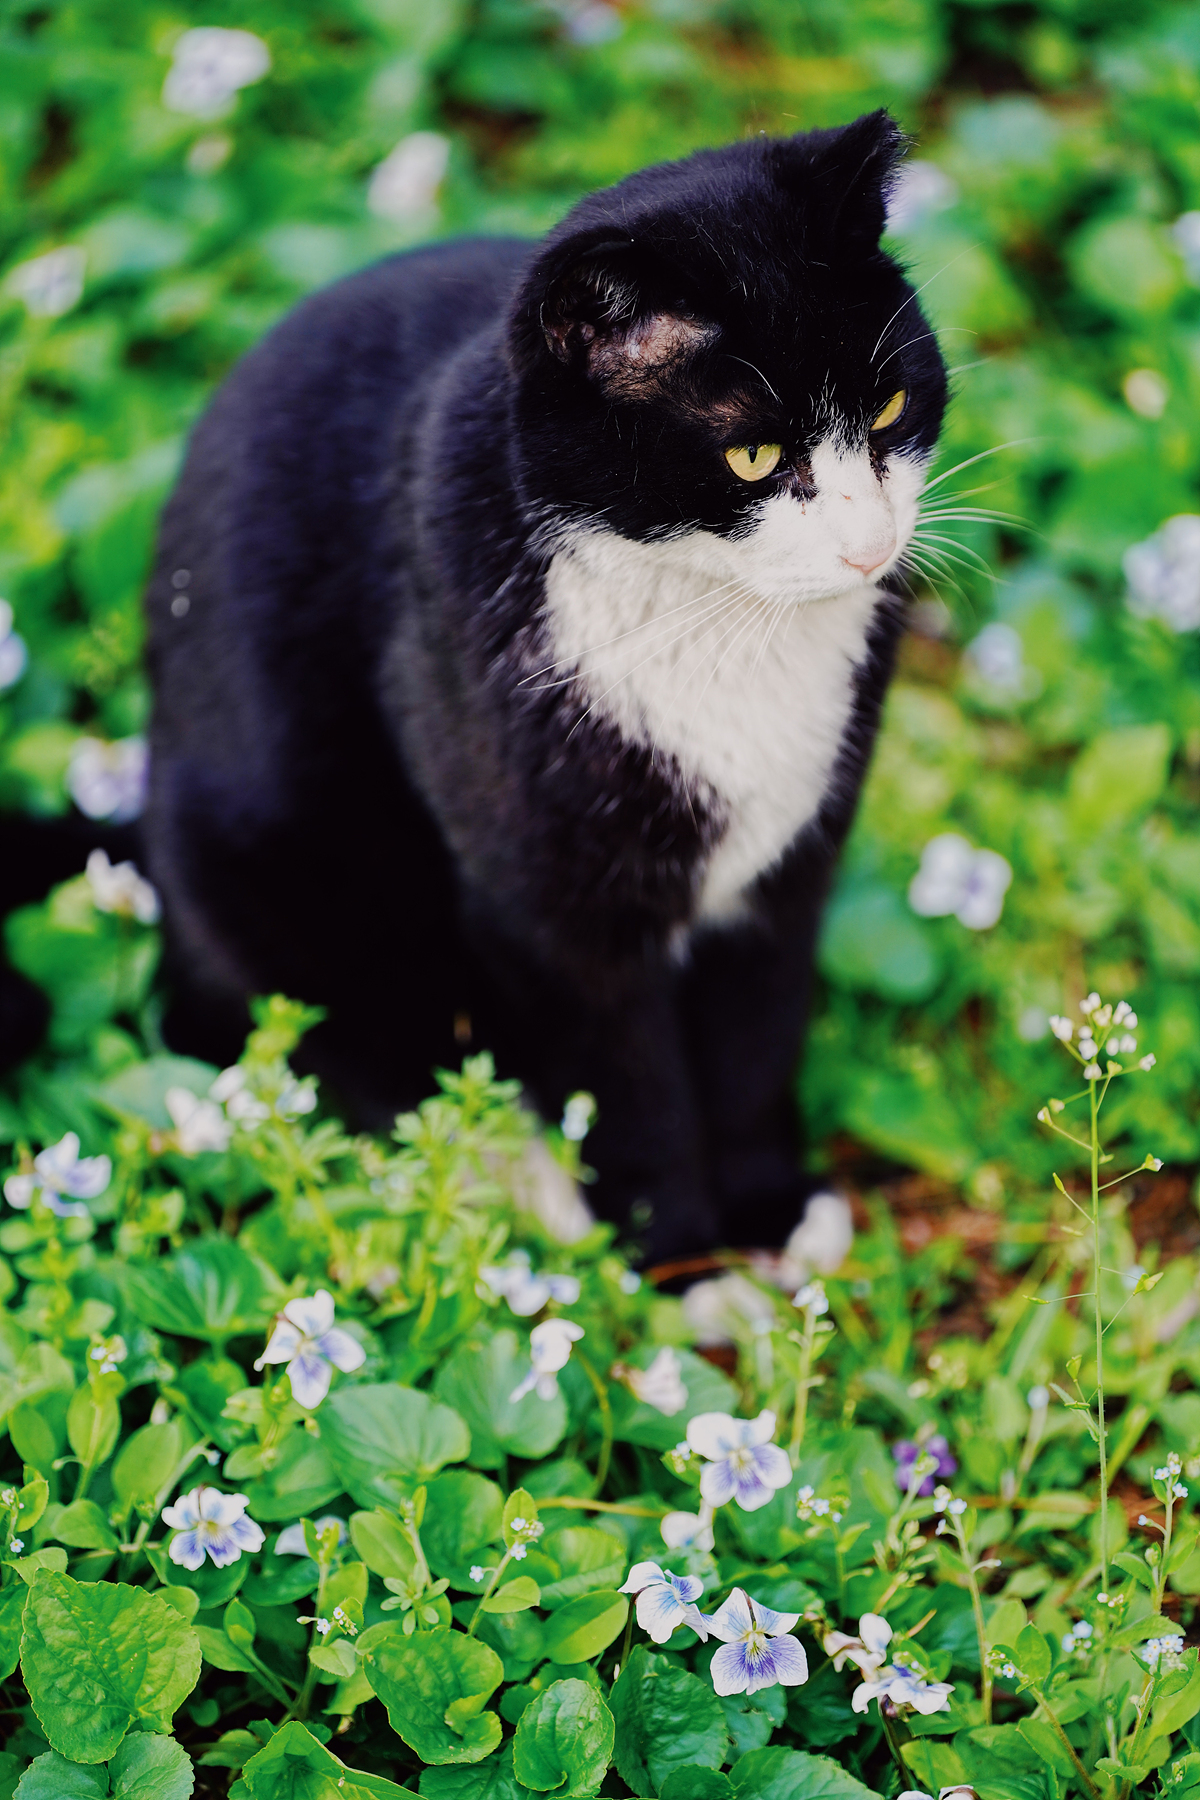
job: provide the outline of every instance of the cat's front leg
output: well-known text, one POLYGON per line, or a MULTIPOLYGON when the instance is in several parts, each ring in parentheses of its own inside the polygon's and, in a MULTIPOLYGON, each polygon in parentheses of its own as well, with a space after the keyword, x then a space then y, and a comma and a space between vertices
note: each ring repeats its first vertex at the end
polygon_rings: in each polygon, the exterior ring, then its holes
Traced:
POLYGON ((680 985, 679 1007, 682 1029, 704 1124, 709 1182, 716 1198, 721 1241, 730 1245, 781 1246, 802 1217, 808 1197, 819 1184, 801 1170, 802 1143, 794 1080, 808 1005, 816 908, 811 919, 792 921, 789 931, 776 933, 751 925, 709 930, 697 937, 680 985))

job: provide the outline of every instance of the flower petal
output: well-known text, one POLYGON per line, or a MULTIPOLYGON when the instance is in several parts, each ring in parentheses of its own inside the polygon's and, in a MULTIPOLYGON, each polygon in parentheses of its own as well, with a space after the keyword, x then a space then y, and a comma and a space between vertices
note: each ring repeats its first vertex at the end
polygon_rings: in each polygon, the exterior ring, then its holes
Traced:
POLYGON ((777 1419, 774 1411, 763 1409, 755 1420, 744 1423, 742 1441, 745 1446, 752 1447, 769 1444, 775 1433, 777 1419))
POLYGON ((754 1626, 753 1613, 747 1596, 743 1590, 735 1588, 723 1604, 709 1619, 709 1630, 712 1635, 728 1643, 745 1636, 754 1626))
POLYGON ((261 1549, 265 1539, 265 1534, 261 1526, 248 1517, 241 1517, 234 1521, 228 1528, 229 1535, 239 1546, 241 1550, 252 1553, 261 1549))
POLYGON ((697 1601, 703 1591, 703 1583, 698 1577, 669 1574, 668 1578, 678 1597, 685 1603, 691 1603, 697 1601))
POLYGON ((293 1397, 300 1406, 311 1411, 322 1403, 329 1389, 333 1368, 326 1359, 311 1349, 298 1354, 287 1366, 287 1373, 290 1383, 293 1397))
POLYGON ((775 1680, 785 1686, 804 1684, 809 1678, 809 1669, 805 1649, 793 1635, 782 1635, 772 1639, 770 1648, 775 1668, 775 1680))
POLYGON ((186 1531, 175 1537, 171 1542, 169 1548, 170 1559, 175 1563, 191 1571, 197 1570, 203 1565, 205 1552, 198 1531, 186 1531))
POLYGON ((637 1593, 653 1584, 665 1584, 668 1579, 662 1568, 656 1563, 649 1561, 642 1561, 632 1566, 626 1579, 619 1591, 626 1593, 637 1593))
MULTIPOLYGON (((715 1461, 706 1465, 701 1474, 700 1491, 703 1500, 713 1507, 719 1507, 727 1503, 734 1495, 736 1488, 736 1478, 728 1461, 715 1461)), ((770 1498, 771 1491, 763 1488, 764 1498, 770 1498)))
POLYGON ((351 1372, 361 1367, 366 1359, 365 1349, 351 1334, 340 1328, 335 1327, 324 1333, 317 1339, 317 1350, 342 1372, 351 1372))
POLYGON ((760 1602, 752 1599, 753 1610, 758 1623, 770 1636, 776 1636, 791 1631, 798 1622, 800 1617, 799 1613, 782 1613, 774 1611, 760 1602))
POLYGON ((290 1361, 297 1353, 303 1341, 303 1335, 296 1325, 282 1317, 277 1323, 261 1356, 256 1360, 255 1367, 259 1368, 266 1364, 274 1364, 290 1361))
POLYGON ((710 1674, 715 1692, 719 1697, 748 1691, 751 1675, 745 1654, 744 1644, 740 1640, 724 1643, 711 1659, 710 1674))
POLYGON ((32 1173, 9 1175, 4 1184, 4 1194, 8 1202, 14 1209, 25 1210, 29 1208, 32 1202, 33 1196, 39 1185, 36 1177, 32 1173))
POLYGON ((893 1635, 892 1627, 883 1616, 868 1612, 860 1617, 859 1626, 860 1637, 865 1647, 874 1654, 883 1654, 893 1635))
POLYGON ((329 1330, 334 1322, 334 1302, 327 1290, 321 1289, 311 1298, 299 1297, 288 1302, 283 1309, 284 1317, 291 1321, 302 1334, 316 1338, 329 1330))
POLYGON ((733 1489, 733 1495, 741 1510, 755 1511, 767 1504, 773 1497, 775 1490, 760 1479, 754 1466, 737 1470, 727 1464, 722 1466, 729 1468, 733 1489))
POLYGON ((788 1484, 792 1476, 791 1464, 786 1451, 776 1444, 767 1443, 759 1446, 754 1451, 753 1464, 759 1479, 772 1489, 778 1489, 788 1484))
POLYGON ((669 1583, 656 1583, 640 1592, 636 1602, 636 1614, 638 1623, 657 1644, 665 1643, 677 1627, 684 1622, 686 1609, 669 1583))
POLYGON ((200 1523, 200 1514, 197 1502, 200 1489, 196 1489, 187 1495, 182 1497, 174 1504, 163 1508, 160 1515, 163 1522, 173 1530, 188 1531, 200 1523))
POLYGON ((889 1681, 882 1680, 864 1681, 854 1689, 851 1699, 852 1710, 857 1713, 865 1713, 871 1701, 885 1693, 889 1686, 889 1681))
POLYGON ((718 1412, 710 1412, 697 1415, 688 1422, 686 1433, 687 1442, 695 1452, 714 1461, 721 1459, 740 1446, 738 1423, 730 1415, 718 1412))

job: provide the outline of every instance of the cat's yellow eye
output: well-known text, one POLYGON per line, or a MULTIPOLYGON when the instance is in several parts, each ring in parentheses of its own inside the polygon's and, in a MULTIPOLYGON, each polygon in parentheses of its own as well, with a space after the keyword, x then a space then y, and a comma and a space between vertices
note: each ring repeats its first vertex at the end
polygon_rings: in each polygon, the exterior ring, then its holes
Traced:
POLYGON ((907 390, 900 390, 891 397, 883 409, 874 420, 870 430, 874 432, 881 431, 896 423, 903 412, 907 401, 907 390))
POLYGON ((752 482, 760 480, 771 474, 777 466, 782 456, 782 447, 777 444, 758 444, 731 448, 725 451, 726 461, 733 472, 742 480, 752 482))

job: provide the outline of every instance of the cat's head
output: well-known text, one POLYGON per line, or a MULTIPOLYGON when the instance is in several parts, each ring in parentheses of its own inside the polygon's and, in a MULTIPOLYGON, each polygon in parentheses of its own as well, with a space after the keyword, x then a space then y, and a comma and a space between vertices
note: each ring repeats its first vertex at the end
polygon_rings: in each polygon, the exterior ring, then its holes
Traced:
POLYGON ((676 545, 679 554, 725 570, 772 598, 802 601, 842 593, 880 579, 898 563, 916 521, 917 500, 945 410, 946 374, 935 339, 898 264, 879 248, 888 191, 904 142, 889 115, 877 111, 844 127, 778 140, 759 138, 646 170, 582 202, 546 241, 521 289, 508 329, 515 386, 513 462, 526 501, 547 520, 551 536, 583 526, 676 545))

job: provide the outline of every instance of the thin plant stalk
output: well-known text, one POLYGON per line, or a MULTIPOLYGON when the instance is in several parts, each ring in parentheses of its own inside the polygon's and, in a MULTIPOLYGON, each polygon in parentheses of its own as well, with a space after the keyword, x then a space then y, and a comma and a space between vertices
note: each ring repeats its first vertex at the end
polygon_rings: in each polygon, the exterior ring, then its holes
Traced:
POLYGON ((1103 1330, 1101 1306, 1101 1254, 1099 1165, 1100 1153, 1098 1123, 1100 1100, 1097 1081, 1090 1083, 1090 1159, 1092 1198, 1093 1256, 1093 1285, 1096 1347, 1097 1419, 1100 1501, 1099 1547, 1102 1590, 1108 1591, 1108 1477, 1103 1359, 1103 1330))
POLYGON ((993 1672, 990 1661, 988 1640, 976 1567, 973 1561, 960 1514, 949 1514, 949 1521, 962 1557, 972 1604, 980 1656, 982 1682, 981 1691, 984 1725, 991 1725, 993 1712, 993 1672))

